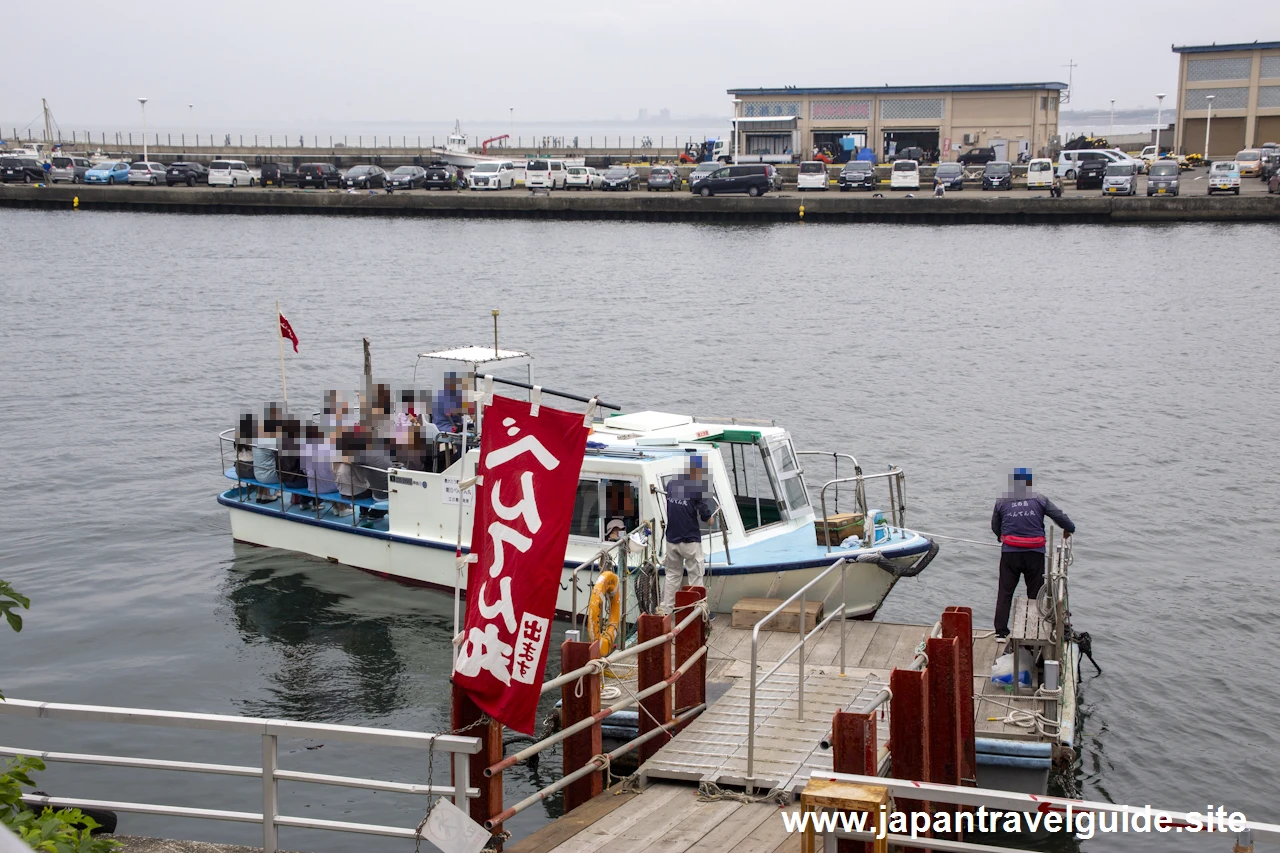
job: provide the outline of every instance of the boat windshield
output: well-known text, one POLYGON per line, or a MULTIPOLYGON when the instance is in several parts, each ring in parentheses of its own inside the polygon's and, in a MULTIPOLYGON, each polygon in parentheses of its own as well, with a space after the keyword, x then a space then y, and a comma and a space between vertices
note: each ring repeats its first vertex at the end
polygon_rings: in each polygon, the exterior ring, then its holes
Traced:
POLYGON ((764 437, 756 430, 727 431, 715 439, 724 460, 727 475, 733 486, 734 500, 744 527, 748 531, 804 514, 809 509, 810 503, 790 439, 783 436, 764 437))

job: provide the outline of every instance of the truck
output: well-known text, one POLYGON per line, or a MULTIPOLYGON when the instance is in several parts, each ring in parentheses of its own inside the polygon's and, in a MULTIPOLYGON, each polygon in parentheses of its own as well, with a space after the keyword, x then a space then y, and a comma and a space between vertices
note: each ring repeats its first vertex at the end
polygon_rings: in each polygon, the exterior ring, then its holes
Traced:
POLYGON ((708 139, 700 143, 688 143, 679 158, 680 162, 685 163, 716 162, 728 163, 732 161, 732 151, 727 139, 708 139))

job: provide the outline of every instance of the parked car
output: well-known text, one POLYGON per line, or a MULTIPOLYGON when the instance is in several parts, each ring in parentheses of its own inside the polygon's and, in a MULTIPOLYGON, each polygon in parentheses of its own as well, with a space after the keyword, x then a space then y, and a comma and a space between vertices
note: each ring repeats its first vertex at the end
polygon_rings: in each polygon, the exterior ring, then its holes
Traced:
POLYGON ((78 184, 82 182, 86 173, 91 167, 90 161, 86 157, 70 156, 54 156, 51 161, 51 170, 49 174, 50 183, 67 182, 78 184))
POLYGON ((1008 161, 997 160, 986 163, 983 170, 981 186, 981 190, 1012 190, 1012 164, 1008 161))
POLYGON ((1277 171, 1269 178, 1267 186, 1268 186, 1268 194, 1274 194, 1280 191, 1280 171, 1277 171))
POLYGON ((1118 161, 1121 156, 1128 156, 1107 150, 1097 149, 1080 149, 1060 152, 1056 173, 1060 177, 1069 181, 1077 179, 1081 165, 1090 161, 1101 161, 1104 172, 1106 163, 1118 161))
POLYGON ((675 166, 652 166, 647 177, 647 188, 651 191, 666 189, 673 192, 681 188, 683 180, 675 166))
POLYGON ((705 174, 691 185, 691 192, 706 197, 718 194, 745 193, 753 197, 765 194, 771 187, 767 164, 749 164, 725 166, 717 164, 717 168, 709 174, 705 174))
POLYGON ((499 162, 480 162, 472 170, 470 177, 470 190, 500 190, 506 188, 514 188, 516 180, 516 169, 514 163, 509 161, 499 162))
POLYGON ((1136 195, 1138 178, 1138 166, 1130 162, 1113 162, 1106 166, 1102 191, 1104 195, 1125 195, 1132 196, 1136 195))
POLYGON ((712 174, 724 166, 724 164, 717 162, 702 162, 697 164, 687 177, 688 183, 692 191, 694 184, 698 181, 712 174))
POLYGON ((299 181, 298 170, 290 163, 278 163, 273 162, 262 164, 260 171, 260 182, 262 186, 269 186, 284 187, 291 184, 297 186, 299 181))
POLYGON ((298 167, 298 187, 303 188, 312 186, 327 190, 330 185, 340 186, 342 174, 334 165, 327 163, 305 163, 298 167))
POLYGON ((1265 147, 1261 149, 1261 164, 1259 176, 1262 181, 1267 182, 1278 171, 1280 171, 1280 149, 1274 149, 1265 147))
POLYGON ((1136 158, 1118 149, 1101 149, 1113 155, 1116 162, 1128 162, 1134 164, 1137 168, 1138 174, 1144 174, 1147 170, 1149 162, 1141 158, 1136 158))
POLYGON ((209 186, 228 186, 234 188, 244 184, 253 187, 256 181, 254 177, 249 171, 245 161, 237 160, 215 160, 210 163, 208 181, 209 186))
POLYGON ((110 184, 124 183, 128 180, 129 165, 122 161, 107 160, 93 165, 85 174, 85 184, 110 184))
POLYGON ((1240 173, 1235 161, 1216 161, 1210 164, 1208 175, 1208 194, 1211 195, 1220 191, 1231 192, 1238 196, 1240 192, 1240 173))
POLYGON ((165 173, 166 186, 184 183, 191 188, 198 183, 208 183, 208 171, 204 166, 198 163, 181 161, 170 164, 165 173))
POLYGON ((566 189, 580 189, 593 190, 600 189, 603 184, 603 177, 594 167, 572 166, 566 170, 566 189))
POLYGON ((22 157, 2 157, 0 161, 0 182, 39 183, 44 181, 46 177, 42 164, 34 158, 22 157))
POLYGON ((606 170, 603 176, 602 190, 617 190, 630 191, 638 185, 639 179, 638 173, 633 167, 616 165, 606 170))
POLYGON ((525 186, 530 189, 543 188, 552 190, 557 189, 563 189, 567 187, 567 168, 562 160, 532 159, 527 162, 525 169, 525 186))
POLYGON ((957 158, 957 162, 963 165, 984 165, 989 162, 997 159, 995 149, 991 147, 976 147, 964 152, 957 158))
POLYGON ((386 178, 386 187, 389 192, 397 190, 411 190, 417 188, 425 188, 426 171, 423 167, 410 165, 396 167, 386 178))
POLYGON ((1087 159, 1079 163, 1074 171, 1075 177, 1075 184, 1077 189, 1102 188, 1107 166, 1112 162, 1109 158, 1087 159))
POLYGON ((892 165, 890 176, 890 190, 904 189, 909 190, 920 190, 919 175, 919 164, 913 160, 897 160, 892 165))
POLYGON ((853 189, 863 189, 872 190, 876 188, 877 180, 875 169, 875 164, 870 161, 856 160, 849 162, 842 167, 837 179, 837 183, 840 191, 847 191, 853 189))
POLYGON ((797 176, 797 191, 814 190, 826 191, 829 186, 829 176, 827 170, 827 164, 821 161, 804 161, 799 164, 797 176))
POLYGON ((448 163, 437 161, 429 164, 425 167, 424 188, 428 191, 432 189, 440 189, 444 190, 457 189, 459 176, 457 167, 448 163))
POLYGON ((386 186, 387 173, 379 166, 368 164, 363 164, 352 167, 343 176, 341 184, 344 188, 366 190, 376 188, 382 188, 386 186))
POLYGON ((1255 177, 1260 174, 1262 165, 1261 160, 1261 149, 1246 149, 1236 153, 1235 162, 1240 173, 1241 177, 1255 177))
POLYGON ((961 164, 954 162, 947 162, 936 165, 934 173, 934 186, 940 183, 945 191, 959 191, 964 189, 964 168, 961 164))
POLYGON ((910 159, 915 160, 919 163, 925 163, 928 159, 926 153, 922 148, 914 146, 909 146, 897 151, 892 160, 903 159, 910 159))
POLYGON ((1050 189, 1055 178, 1052 159, 1044 158, 1035 158, 1029 161, 1027 169, 1027 189, 1050 189))
POLYGON ((127 180, 128 185, 143 184, 155 186, 165 177, 165 168, 162 164, 154 162, 136 162, 131 164, 127 180))
POLYGON ((1159 194, 1179 196, 1180 169, 1176 161, 1163 160, 1152 163, 1149 168, 1148 173, 1146 193, 1148 197, 1159 194))

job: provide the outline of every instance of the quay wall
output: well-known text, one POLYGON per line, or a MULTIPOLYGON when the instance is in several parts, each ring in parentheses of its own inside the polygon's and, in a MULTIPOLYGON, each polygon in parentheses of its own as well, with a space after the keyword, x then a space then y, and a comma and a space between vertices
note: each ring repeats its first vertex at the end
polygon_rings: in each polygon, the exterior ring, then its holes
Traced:
POLYGON ((445 192, 357 193, 246 188, 122 187, 0 185, 0 207, 70 210, 77 204, 80 211, 129 211, 159 213, 268 215, 272 214, 574 219, 680 222, 876 222, 942 224, 998 223, 1011 224, 1062 223, 1242 222, 1280 220, 1280 197, 1264 195, 1236 197, 1183 196, 1172 198, 1062 198, 952 194, 937 199, 924 192, 913 199, 890 194, 878 199, 865 194, 770 194, 757 198, 742 196, 697 197, 687 193, 603 193, 445 192))

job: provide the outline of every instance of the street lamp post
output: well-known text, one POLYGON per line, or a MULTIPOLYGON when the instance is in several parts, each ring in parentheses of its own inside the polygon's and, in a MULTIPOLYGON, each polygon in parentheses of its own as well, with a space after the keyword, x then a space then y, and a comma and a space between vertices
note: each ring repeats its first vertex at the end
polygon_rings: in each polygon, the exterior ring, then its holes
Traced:
POLYGON ((514 107, 509 107, 509 124, 508 145, 512 145, 510 140, 513 138, 514 128, 514 107))
POLYGON ((198 147, 198 134, 195 133, 193 119, 193 103, 188 103, 189 111, 189 124, 193 127, 194 143, 195 146, 198 147))
POLYGON ((143 161, 148 163, 147 134, 147 130, 145 114, 145 105, 148 99, 144 97, 139 97, 138 100, 141 106, 142 112, 143 137, 144 149, 144 154, 143 161))
POLYGON ((1207 166, 1209 161, 1209 149, 1212 100, 1216 97, 1212 93, 1205 96, 1207 104, 1206 127, 1204 153, 1204 159, 1207 166))
POLYGON ((1108 138, 1108 143, 1110 144, 1113 134, 1114 124, 1114 109, 1115 99, 1110 99, 1110 116, 1108 138))
POLYGON ((1161 93, 1156 95, 1158 102, 1157 124, 1155 140, 1155 147, 1154 160, 1160 160, 1160 138, 1162 127, 1162 104, 1165 94, 1161 93))

